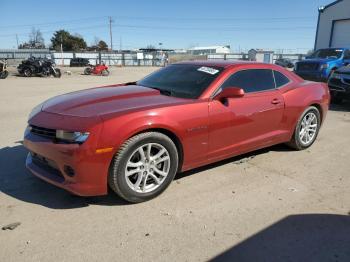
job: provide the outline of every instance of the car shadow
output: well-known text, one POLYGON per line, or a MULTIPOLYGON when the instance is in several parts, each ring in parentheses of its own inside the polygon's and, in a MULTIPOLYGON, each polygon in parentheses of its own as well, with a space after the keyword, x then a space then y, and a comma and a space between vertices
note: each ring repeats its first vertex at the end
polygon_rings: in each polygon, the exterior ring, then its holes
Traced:
POLYGON ((279 144, 273 146, 254 151, 248 153, 233 157, 217 162, 197 168, 177 174, 175 178, 175 180, 181 179, 188 176, 201 172, 219 167, 220 166, 228 164, 234 164, 239 165, 244 163, 247 162, 253 158, 258 155, 265 154, 271 151, 280 152, 292 151, 294 150, 284 144, 279 144))
POLYGON ((68 209, 85 207, 91 205, 127 205, 128 203, 116 196, 113 192, 109 192, 108 196, 90 197, 83 197, 75 196, 64 190, 56 187, 37 178, 31 174, 25 167, 25 160, 28 152, 21 143, 19 140, 18 145, 11 147, 5 147, 0 149, 0 192, 19 200, 44 206, 53 209, 68 209))
MULTIPOLYGON (((53 209, 68 209, 85 207, 91 205, 104 205, 109 206, 128 205, 129 203, 118 197, 115 193, 110 190, 107 196, 89 197, 85 197, 75 196, 66 191, 41 180, 31 174, 25 167, 25 160, 28 152, 22 144, 22 141, 18 141, 16 146, 10 147, 5 147, 0 149, 0 192, 17 199, 26 202, 41 205, 53 209)), ((256 155, 266 153, 270 151, 286 151, 291 150, 282 145, 278 145, 269 148, 256 151, 255 152, 232 158, 186 172, 178 174, 175 179, 178 180, 193 174, 197 173, 223 165, 230 163, 240 164, 252 158, 256 155)))
POLYGON ((344 215, 320 214, 303 214, 301 215, 291 215, 275 223, 243 241, 217 256, 209 261, 219 262, 224 261, 254 261, 258 262, 263 261, 275 262, 296 261, 320 262, 327 261, 350 261, 350 216, 344 215))

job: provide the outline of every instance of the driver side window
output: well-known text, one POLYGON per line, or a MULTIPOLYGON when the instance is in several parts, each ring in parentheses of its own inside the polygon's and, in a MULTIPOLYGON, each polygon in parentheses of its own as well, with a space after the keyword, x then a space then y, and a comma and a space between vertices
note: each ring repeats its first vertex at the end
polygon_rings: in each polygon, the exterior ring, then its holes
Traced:
POLYGON ((275 89, 275 85, 272 70, 270 69, 250 69, 246 70, 242 70, 237 72, 232 75, 221 85, 220 90, 222 90, 228 87, 238 87, 243 89, 245 93, 257 92, 275 89))

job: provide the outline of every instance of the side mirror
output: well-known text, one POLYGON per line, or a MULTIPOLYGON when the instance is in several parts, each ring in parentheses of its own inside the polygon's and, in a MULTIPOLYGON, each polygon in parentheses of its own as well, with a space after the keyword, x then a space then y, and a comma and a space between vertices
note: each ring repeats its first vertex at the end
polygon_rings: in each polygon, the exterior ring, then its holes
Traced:
POLYGON ((221 92, 214 97, 214 99, 219 100, 230 98, 234 98, 243 97, 244 95, 244 90, 242 88, 234 87, 229 87, 227 88, 226 88, 221 92))

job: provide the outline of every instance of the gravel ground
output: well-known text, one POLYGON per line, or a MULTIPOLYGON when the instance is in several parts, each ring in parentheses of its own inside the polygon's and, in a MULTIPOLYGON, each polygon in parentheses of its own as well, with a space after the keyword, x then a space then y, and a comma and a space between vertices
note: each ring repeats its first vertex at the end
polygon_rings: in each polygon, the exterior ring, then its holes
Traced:
POLYGON ((282 145, 276 146, 181 174, 161 196, 149 202, 133 205, 127 204, 112 193, 104 197, 85 198, 73 196, 30 175, 24 168, 26 152, 21 143, 28 113, 36 105, 51 96, 95 86, 136 80, 156 69, 144 67, 140 68, 113 68, 111 77, 81 76, 82 69, 63 69, 72 71, 72 75, 64 74, 61 79, 35 77, 30 79, 12 76, 0 82, 0 227, 19 222, 6 230, 0 230, 0 261, 203 261, 212 259, 221 261, 350 261, 350 152, 350 103, 332 108, 314 145, 308 150, 296 152, 282 145))

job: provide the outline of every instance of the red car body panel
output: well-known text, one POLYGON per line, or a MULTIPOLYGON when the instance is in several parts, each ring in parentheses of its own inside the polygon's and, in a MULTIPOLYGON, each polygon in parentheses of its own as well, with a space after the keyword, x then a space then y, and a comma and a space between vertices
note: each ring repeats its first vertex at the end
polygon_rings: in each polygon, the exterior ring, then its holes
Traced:
POLYGON ((202 61, 188 63, 206 66, 216 66, 225 67, 223 71, 198 99, 185 99, 161 95, 159 91, 136 85, 117 85, 94 88, 62 95, 46 101, 41 111, 29 120, 29 125, 71 131, 88 131, 91 135, 82 145, 54 143, 48 139, 26 132, 23 144, 33 153, 37 154, 54 163, 61 176, 55 176, 49 171, 37 167, 29 153, 26 165, 38 177, 78 195, 103 195, 107 193, 107 179, 110 165, 113 157, 125 141, 136 134, 148 130, 157 130, 168 135, 177 143, 181 161, 178 171, 184 171, 230 157, 275 144, 286 142, 291 139, 297 122, 303 111, 310 105, 315 105, 320 109, 323 121, 328 110, 329 100, 329 89, 324 83, 306 82, 294 74, 276 65, 238 62, 218 62, 202 61), (291 80, 286 86, 273 90, 246 94, 242 97, 229 99, 226 105, 212 98, 213 94, 224 81, 235 72, 250 68, 266 68, 280 71, 291 80), (65 166, 73 167, 76 176, 71 177, 66 174, 65 166), (110 152, 96 153, 96 149, 112 148, 110 152))

